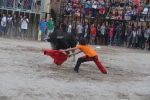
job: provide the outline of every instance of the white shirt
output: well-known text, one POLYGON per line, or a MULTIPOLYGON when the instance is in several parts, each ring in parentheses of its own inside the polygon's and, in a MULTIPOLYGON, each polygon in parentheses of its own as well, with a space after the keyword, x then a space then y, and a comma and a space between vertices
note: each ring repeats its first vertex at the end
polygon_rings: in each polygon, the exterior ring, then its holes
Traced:
POLYGON ((86 25, 85 28, 85 33, 89 32, 88 31, 88 25, 86 25))
POLYGON ((137 31, 133 31, 132 34, 133 32, 133 37, 136 37, 137 31))
POLYGON ((103 34, 104 36, 105 32, 105 26, 101 26, 100 30, 101 28, 101 34, 103 34))
POLYGON ((142 34, 141 33, 141 29, 138 29, 138 35, 141 36, 142 34))
POLYGON ((8 17, 7 20, 8 23, 6 24, 11 25, 12 21, 12 17, 8 17))
POLYGON ((21 19, 21 23, 22 21, 21 25, 21 29, 28 29, 28 25, 29 21, 28 19, 25 20, 21 19), (28 22, 28 23, 27 24, 27 22, 28 22))
POLYGON ((70 25, 72 24, 68 25, 68 32, 71 33, 72 25, 70 25))
POLYGON ((3 17, 1 21, 1 26, 5 27, 6 25, 6 17, 3 17), (4 25, 4 23, 5 23, 5 24, 4 25))
POLYGON ((144 34, 144 38, 149 38, 150 30, 149 28, 144 34))
POLYGON ((78 25, 77 28, 77 33, 83 33, 83 27, 80 25, 78 25))

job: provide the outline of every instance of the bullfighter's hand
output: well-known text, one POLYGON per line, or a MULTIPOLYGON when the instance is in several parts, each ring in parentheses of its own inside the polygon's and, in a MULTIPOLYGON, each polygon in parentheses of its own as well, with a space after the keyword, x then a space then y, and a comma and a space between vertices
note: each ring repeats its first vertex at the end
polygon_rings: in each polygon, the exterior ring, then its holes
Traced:
POLYGON ((58 51, 63 52, 65 51, 61 49, 58 51))

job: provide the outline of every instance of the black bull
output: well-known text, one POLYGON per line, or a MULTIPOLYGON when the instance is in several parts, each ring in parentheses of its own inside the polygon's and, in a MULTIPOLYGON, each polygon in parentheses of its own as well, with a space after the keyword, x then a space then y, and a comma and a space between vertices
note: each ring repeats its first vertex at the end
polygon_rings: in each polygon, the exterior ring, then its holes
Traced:
MULTIPOLYGON (((51 46, 53 50, 57 50, 71 48, 76 47, 77 43, 77 39, 76 39, 75 35, 67 33, 68 32, 64 32, 60 30, 53 30, 55 31, 51 34, 49 36, 48 42, 52 43, 51 44, 51 46)), ((68 54, 69 54, 69 52, 65 52, 68 54)))

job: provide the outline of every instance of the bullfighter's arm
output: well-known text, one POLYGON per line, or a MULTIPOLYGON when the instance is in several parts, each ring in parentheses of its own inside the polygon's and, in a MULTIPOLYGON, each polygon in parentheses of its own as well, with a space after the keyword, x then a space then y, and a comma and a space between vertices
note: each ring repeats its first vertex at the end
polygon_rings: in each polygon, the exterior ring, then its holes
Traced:
POLYGON ((78 54, 82 52, 83 51, 79 51, 68 55, 70 58, 70 56, 78 54))
POLYGON ((62 52, 71 51, 79 49, 77 48, 69 48, 64 50, 59 50, 62 52))

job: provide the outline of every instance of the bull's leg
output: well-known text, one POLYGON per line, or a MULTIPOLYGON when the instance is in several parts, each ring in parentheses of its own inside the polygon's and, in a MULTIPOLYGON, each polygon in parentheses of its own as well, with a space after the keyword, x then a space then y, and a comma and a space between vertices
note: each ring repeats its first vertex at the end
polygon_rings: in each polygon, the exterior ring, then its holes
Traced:
POLYGON ((53 43, 49 43, 51 44, 51 48, 52 50, 56 50, 57 48, 57 44, 53 43))
MULTIPOLYGON (((73 55, 73 61, 75 61, 75 55, 73 55)), ((71 52, 74 53, 76 51, 74 50, 71 52)))

